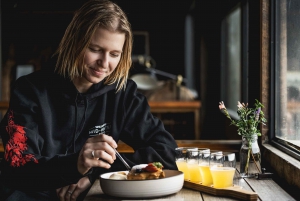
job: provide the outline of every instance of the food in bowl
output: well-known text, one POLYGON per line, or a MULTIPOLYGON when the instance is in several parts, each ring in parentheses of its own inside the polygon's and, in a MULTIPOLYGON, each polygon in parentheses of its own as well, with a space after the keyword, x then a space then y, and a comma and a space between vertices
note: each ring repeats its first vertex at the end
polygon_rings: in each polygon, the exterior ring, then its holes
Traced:
POLYGON ((127 180, 144 180, 155 179, 164 178, 165 176, 165 174, 163 170, 163 165, 159 162, 152 162, 154 163, 149 163, 146 167, 140 168, 133 168, 127 175, 127 180))
POLYGON ((108 178, 110 179, 119 180, 127 180, 127 174, 124 172, 118 172, 111 174, 112 175, 108 178))
POLYGON ((116 172, 110 175, 109 179, 118 180, 146 180, 164 178, 165 176, 165 172, 161 169, 163 169, 163 165, 159 162, 152 162, 154 163, 135 165, 132 169, 128 174, 124 172, 116 172))
MULTIPOLYGON (((160 179, 140 180, 114 180, 108 178, 113 174, 120 171, 104 173, 99 176, 100 182, 100 186, 104 194, 116 197, 125 198, 132 198, 140 200, 143 198, 152 198, 164 196, 176 193, 182 189, 184 182, 184 176, 181 171, 175 170, 164 169, 165 177, 160 179)), ((149 164, 143 164, 142 168, 145 167, 149 164)), ((126 173, 129 171, 123 171, 126 173)), ((138 166, 141 168, 141 165, 138 166)))

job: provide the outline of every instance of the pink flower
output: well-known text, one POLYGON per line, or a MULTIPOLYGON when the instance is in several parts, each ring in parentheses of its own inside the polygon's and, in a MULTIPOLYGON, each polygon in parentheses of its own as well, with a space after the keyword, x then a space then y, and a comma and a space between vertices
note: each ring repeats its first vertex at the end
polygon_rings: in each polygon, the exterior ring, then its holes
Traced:
POLYGON ((226 108, 223 101, 222 101, 220 102, 219 103, 219 109, 222 110, 226 109, 226 108))
POLYGON ((247 108, 248 104, 247 102, 247 104, 241 103, 238 101, 238 106, 237 104, 238 110, 239 110, 247 108))
POLYGON ((237 104, 238 109, 244 108, 243 107, 243 106, 238 100, 238 106, 237 104))

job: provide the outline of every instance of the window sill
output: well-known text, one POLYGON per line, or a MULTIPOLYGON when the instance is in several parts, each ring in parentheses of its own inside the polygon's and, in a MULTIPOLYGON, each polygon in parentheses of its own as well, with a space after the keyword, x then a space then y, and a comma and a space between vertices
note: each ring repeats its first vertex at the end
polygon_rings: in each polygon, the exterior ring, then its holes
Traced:
POLYGON ((271 170, 266 169, 268 170, 266 171, 271 171, 276 174, 275 175, 275 181, 277 176, 278 177, 277 179, 281 185, 283 187, 288 188, 285 190, 294 191, 295 189, 299 191, 300 187, 300 161, 294 158, 275 147, 269 144, 262 144, 263 149, 263 153, 262 161, 264 165, 270 166, 271 170))

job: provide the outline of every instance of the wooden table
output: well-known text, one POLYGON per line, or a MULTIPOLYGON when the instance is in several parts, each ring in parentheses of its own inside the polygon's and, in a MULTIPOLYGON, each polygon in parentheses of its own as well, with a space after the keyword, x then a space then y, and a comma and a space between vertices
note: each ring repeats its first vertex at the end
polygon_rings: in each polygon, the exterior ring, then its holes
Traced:
MULTIPOLYGON (((152 199, 127 199, 129 198, 124 199, 114 198, 104 194, 103 193, 100 187, 99 180, 96 181, 91 188, 84 200, 85 201, 108 201, 131 200, 150 200, 161 201, 165 200, 176 201, 219 201, 219 200, 224 201, 235 201, 240 200, 230 197, 224 197, 216 196, 199 191, 193 190, 183 187, 178 193, 170 195, 163 197, 152 199)), ((291 201, 296 199, 292 197, 285 191, 276 183, 271 179, 258 180, 254 178, 243 178, 239 177, 239 165, 237 162, 237 169, 234 180, 234 184, 239 186, 246 190, 258 193, 258 200, 267 201, 291 201)))

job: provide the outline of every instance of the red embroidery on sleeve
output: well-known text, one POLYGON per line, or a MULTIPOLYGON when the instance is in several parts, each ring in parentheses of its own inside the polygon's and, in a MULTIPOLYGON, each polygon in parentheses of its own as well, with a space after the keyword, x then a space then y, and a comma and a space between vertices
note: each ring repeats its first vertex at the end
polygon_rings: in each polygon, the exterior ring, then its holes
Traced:
POLYGON ((9 161, 11 166, 16 167, 20 167, 18 166, 25 165, 27 162, 32 161, 38 164, 38 161, 34 156, 33 154, 23 154, 24 151, 27 150, 27 146, 26 141, 27 141, 26 132, 24 131, 24 127, 19 125, 15 124, 13 120, 13 113, 11 110, 8 116, 8 124, 6 127, 6 129, 10 137, 10 138, 5 148, 5 153, 4 157, 6 161, 9 161))

